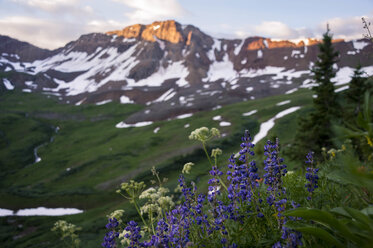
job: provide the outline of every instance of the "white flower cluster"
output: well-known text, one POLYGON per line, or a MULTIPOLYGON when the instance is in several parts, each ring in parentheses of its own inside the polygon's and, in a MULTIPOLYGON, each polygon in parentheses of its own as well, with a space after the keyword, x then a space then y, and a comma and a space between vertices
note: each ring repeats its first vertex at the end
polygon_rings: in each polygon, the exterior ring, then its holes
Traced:
POLYGON ((190 162, 189 162, 185 164, 182 170, 182 173, 185 174, 190 174, 190 172, 193 165, 194 167, 194 163, 190 162))
POLYGON ((70 239, 72 243, 72 247, 78 247, 80 243, 80 240, 75 232, 81 230, 81 227, 77 227, 76 225, 69 223, 64 220, 58 220, 54 225, 52 229, 50 229, 54 232, 60 233, 61 235, 61 240, 68 238, 70 239))
POLYGON ((220 148, 217 148, 213 149, 211 153, 211 157, 215 157, 216 158, 218 156, 222 155, 222 150, 220 148))
POLYGON ((121 219, 125 211, 123 210, 116 210, 114 211, 108 215, 106 216, 109 218, 115 218, 119 221, 117 222, 121 222, 121 219))
POLYGON ((159 215, 161 214, 162 210, 167 210, 171 209, 174 205, 174 202, 173 202, 171 197, 165 195, 169 192, 169 188, 159 187, 156 189, 152 187, 144 191, 143 191, 139 197, 141 199, 148 199, 148 202, 141 207, 140 211, 142 215, 146 213, 149 214, 157 213, 159 215))
POLYGON ((191 132, 189 139, 193 139, 198 140, 202 142, 205 142, 209 140, 214 137, 220 137, 220 133, 218 129, 214 128, 211 128, 210 130, 206 127, 201 127, 191 132))

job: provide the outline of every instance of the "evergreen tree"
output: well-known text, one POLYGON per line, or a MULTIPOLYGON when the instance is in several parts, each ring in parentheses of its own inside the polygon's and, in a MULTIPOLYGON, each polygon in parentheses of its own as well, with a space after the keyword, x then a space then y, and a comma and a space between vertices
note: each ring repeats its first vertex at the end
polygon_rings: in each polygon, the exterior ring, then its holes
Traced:
POLYGON ((337 96, 334 90, 334 86, 331 80, 335 75, 336 73, 332 66, 337 62, 337 59, 339 53, 335 51, 332 45, 332 36, 328 30, 323 36, 323 41, 319 45, 320 52, 317 60, 312 70, 314 74, 314 80, 317 85, 313 89, 317 96, 313 100, 313 111, 306 118, 302 118, 298 124, 298 129, 296 133, 295 142, 292 151, 294 158, 303 159, 305 154, 310 150, 314 151, 316 156, 320 158, 321 156, 321 149, 324 147, 328 149, 332 147, 332 119, 339 116, 339 106, 337 100, 337 96))
POLYGON ((366 82, 367 78, 363 77, 364 72, 362 71, 360 63, 354 71, 354 74, 349 84, 349 88, 346 93, 346 96, 349 102, 354 105, 353 115, 357 115, 360 110, 364 100, 364 94, 367 89, 368 91, 368 88, 366 82))

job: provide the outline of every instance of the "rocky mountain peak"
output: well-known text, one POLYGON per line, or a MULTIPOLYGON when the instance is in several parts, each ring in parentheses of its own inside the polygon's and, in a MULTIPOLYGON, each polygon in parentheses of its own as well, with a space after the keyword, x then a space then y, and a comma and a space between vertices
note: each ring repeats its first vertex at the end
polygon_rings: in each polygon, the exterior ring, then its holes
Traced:
MULTIPOLYGON (((250 100, 277 94, 289 94, 300 88, 313 88, 310 70, 317 59, 319 49, 317 45, 320 41, 315 39, 293 40, 280 40, 257 36, 244 39, 220 39, 209 36, 193 25, 182 25, 172 20, 154 22, 148 25, 136 24, 123 29, 106 33, 94 33, 82 35, 79 39, 72 41, 62 48, 52 51, 44 50, 8 37, 0 36, 0 73, 4 72, 5 78, 0 80, 0 92, 7 90, 21 90, 25 92, 37 92, 58 97, 61 102, 76 104, 104 104, 114 100, 126 104, 144 104, 146 109, 127 118, 125 123, 135 123, 141 121, 163 120, 208 109, 215 109, 222 105, 240 101, 250 100)), ((333 40, 336 49, 340 54, 339 60, 335 67, 336 73, 336 81, 340 85, 348 83, 354 67, 359 63, 363 66, 365 72, 373 74, 373 44, 367 39, 349 41, 333 40)))
POLYGON ((127 27, 122 30, 110 31, 105 34, 112 35, 122 36, 126 38, 134 38, 138 39, 140 38, 144 40, 154 42, 158 39, 167 41, 176 44, 184 41, 184 38, 181 32, 181 25, 173 20, 169 20, 165 21, 156 21, 149 25, 136 24, 127 27))

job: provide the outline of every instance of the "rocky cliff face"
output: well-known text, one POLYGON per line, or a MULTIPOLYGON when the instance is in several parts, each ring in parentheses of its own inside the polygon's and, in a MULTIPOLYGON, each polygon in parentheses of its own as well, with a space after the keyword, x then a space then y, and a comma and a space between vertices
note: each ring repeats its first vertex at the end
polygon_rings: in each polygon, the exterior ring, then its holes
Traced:
MULTIPOLYGON (((165 119, 188 113, 215 108, 220 105, 278 94, 290 93, 300 88, 312 88, 310 69, 317 58, 319 41, 312 39, 297 42, 272 40, 264 37, 250 37, 241 40, 217 39, 207 35, 194 26, 180 24, 174 21, 165 21, 144 25, 137 24, 127 27, 122 30, 82 35, 78 40, 68 43, 65 47, 52 51, 37 48, 27 43, 17 41, 8 37, 0 36, 0 72, 4 72, 5 78, 0 80, 0 91, 15 89, 27 92, 40 92, 56 96, 63 102, 73 104, 85 104, 89 103, 102 104, 111 101, 143 104, 147 106, 144 112, 130 117, 128 123, 140 121, 165 119)), ((333 45, 341 54, 336 68, 337 72, 336 85, 348 83, 354 67, 360 62, 368 74, 373 74, 373 44, 367 40, 348 41, 336 40, 333 45)))
POLYGON ((155 22, 149 25, 143 25, 137 24, 127 27, 122 30, 112 31, 107 32, 106 34, 111 35, 115 35, 120 36, 126 38, 133 38, 140 39, 147 41, 155 42, 157 39, 167 41, 171 43, 176 44, 184 41, 183 37, 181 33, 182 29, 180 24, 172 20, 168 21, 160 22, 155 22))

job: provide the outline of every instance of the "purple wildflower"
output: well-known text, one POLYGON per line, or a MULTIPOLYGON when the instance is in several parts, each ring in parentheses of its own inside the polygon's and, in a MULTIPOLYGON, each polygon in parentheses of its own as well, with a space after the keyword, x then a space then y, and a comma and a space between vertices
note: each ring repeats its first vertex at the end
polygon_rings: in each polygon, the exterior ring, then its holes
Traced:
POLYGON ((101 245, 106 248, 112 248, 116 247, 116 243, 115 239, 119 236, 119 232, 116 232, 115 229, 119 224, 116 218, 109 218, 109 222, 106 226, 106 228, 110 230, 105 236, 104 238, 104 242, 101 245))
POLYGON ((319 178, 317 174, 319 170, 318 168, 313 168, 313 154, 315 154, 311 151, 307 154, 306 159, 307 157, 306 163, 312 165, 306 169, 306 173, 305 176, 308 182, 307 182, 305 186, 310 194, 307 198, 307 200, 311 200, 311 196, 313 191, 317 188, 318 188, 318 180, 319 178))
POLYGON ((272 143, 271 141, 267 141, 267 143, 264 147, 264 154, 266 157, 264 164, 265 165, 264 169, 266 172, 264 175, 264 182, 268 186, 267 190, 271 192, 273 196, 281 194, 285 194, 285 190, 282 186, 282 178, 287 172, 286 168, 287 166, 283 164, 284 159, 279 157, 279 146, 278 139, 276 139, 276 143, 272 143))
POLYGON ((140 246, 140 242, 139 241, 141 238, 140 231, 141 229, 135 221, 130 221, 125 229, 125 230, 130 233, 125 234, 125 237, 129 239, 130 241, 130 243, 128 247, 130 247, 134 248, 140 246))

